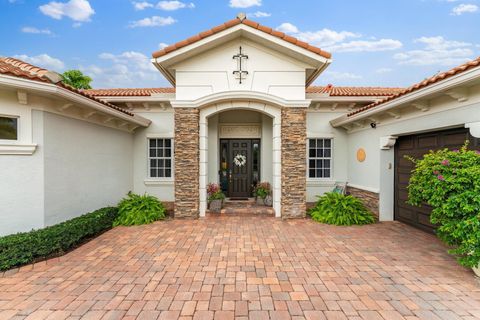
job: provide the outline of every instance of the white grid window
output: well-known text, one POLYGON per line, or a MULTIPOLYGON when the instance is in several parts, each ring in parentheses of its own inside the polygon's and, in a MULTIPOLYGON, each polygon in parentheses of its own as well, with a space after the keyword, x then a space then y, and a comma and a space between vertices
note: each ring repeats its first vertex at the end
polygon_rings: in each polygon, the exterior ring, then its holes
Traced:
POLYGON ((158 138, 149 138, 149 178, 172 178, 173 152, 173 146, 172 139, 158 138))
POLYGON ((308 178, 331 178, 332 154, 332 139, 325 139, 308 139, 308 178))

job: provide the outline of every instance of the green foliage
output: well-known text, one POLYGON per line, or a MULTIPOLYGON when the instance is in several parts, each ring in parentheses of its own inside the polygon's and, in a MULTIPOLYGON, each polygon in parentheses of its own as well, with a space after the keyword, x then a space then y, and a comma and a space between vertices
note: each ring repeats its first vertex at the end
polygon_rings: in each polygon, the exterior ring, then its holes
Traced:
POLYGON ((433 207, 430 218, 432 223, 438 225, 437 234, 441 240, 453 248, 449 252, 456 255, 460 264, 469 267, 479 266, 480 260, 480 155, 478 151, 467 150, 468 142, 459 150, 451 150, 445 149, 429 153, 419 160, 411 159, 415 164, 408 188, 410 204, 420 206, 423 202, 433 207))
POLYGON ((0 237, 0 270, 7 270, 11 268, 62 254, 83 241, 111 228, 114 221, 117 215, 117 208, 107 207, 61 223, 56 225, 37 230, 0 237))
POLYGON ((62 75, 63 79, 63 83, 64 83, 78 89, 91 89, 90 82, 91 84, 92 79, 88 76, 84 75, 80 70, 67 70, 69 71, 65 71, 62 75))
POLYGON ((164 206, 156 197, 145 194, 143 195, 139 195, 129 192, 126 198, 122 199, 118 205, 119 214, 117 218, 114 222, 114 226, 122 225, 126 226, 148 224, 161 219, 164 219, 166 210, 164 206))
POLYGON ((254 195, 259 198, 264 199, 271 193, 271 187, 269 183, 267 182, 261 182, 257 184, 254 191, 254 195))
POLYGON ((375 222, 375 219, 371 212, 366 208, 360 200, 350 195, 346 195, 330 192, 331 193, 326 193, 318 199, 315 207, 310 210, 310 214, 313 220, 318 222, 336 225, 341 225, 345 226, 370 224, 375 222))

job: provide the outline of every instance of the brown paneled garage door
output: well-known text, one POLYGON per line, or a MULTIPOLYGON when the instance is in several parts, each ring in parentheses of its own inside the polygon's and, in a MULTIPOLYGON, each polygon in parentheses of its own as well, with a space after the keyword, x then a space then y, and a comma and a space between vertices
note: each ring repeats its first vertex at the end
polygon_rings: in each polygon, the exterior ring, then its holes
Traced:
POLYGON ((395 207, 394 209, 395 219, 421 229, 425 231, 433 233, 435 228, 430 222, 430 216, 431 208, 425 204, 420 207, 412 206, 406 203, 408 196, 407 188, 413 165, 409 160, 405 159, 405 155, 411 156, 417 159, 420 158, 431 150, 436 150, 444 148, 454 149, 459 148, 463 145, 466 139, 470 139, 470 148, 478 148, 478 140, 469 135, 468 129, 463 128, 425 133, 399 137, 395 145, 395 207))

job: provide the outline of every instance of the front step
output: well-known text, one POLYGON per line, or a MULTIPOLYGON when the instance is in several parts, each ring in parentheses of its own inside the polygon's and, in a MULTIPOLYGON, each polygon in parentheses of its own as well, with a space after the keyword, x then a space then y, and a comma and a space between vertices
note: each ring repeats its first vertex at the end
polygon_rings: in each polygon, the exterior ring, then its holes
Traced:
MULTIPOLYGON (((275 210, 271 207, 260 205, 257 204, 254 198, 249 198, 246 200, 236 200, 226 199, 223 207, 220 214, 231 215, 258 215, 275 216, 275 210)), ((211 213, 212 215, 215 213, 211 213)))

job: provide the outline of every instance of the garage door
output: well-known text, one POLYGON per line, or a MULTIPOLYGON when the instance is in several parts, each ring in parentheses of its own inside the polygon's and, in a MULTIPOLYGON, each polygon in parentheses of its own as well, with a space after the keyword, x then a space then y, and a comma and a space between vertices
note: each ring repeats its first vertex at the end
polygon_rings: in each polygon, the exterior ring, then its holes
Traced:
POLYGON ((420 158, 431 150, 436 150, 444 148, 454 149, 459 148, 463 145, 466 139, 470 139, 470 148, 478 148, 478 140, 469 135, 468 129, 461 128, 449 130, 432 132, 399 137, 395 145, 395 210, 394 208, 395 219, 421 229, 428 232, 433 233, 436 228, 430 222, 431 207, 424 205, 420 207, 415 207, 407 204, 408 194, 407 188, 413 165, 410 161, 404 158, 405 155, 411 156, 417 159, 420 158))

